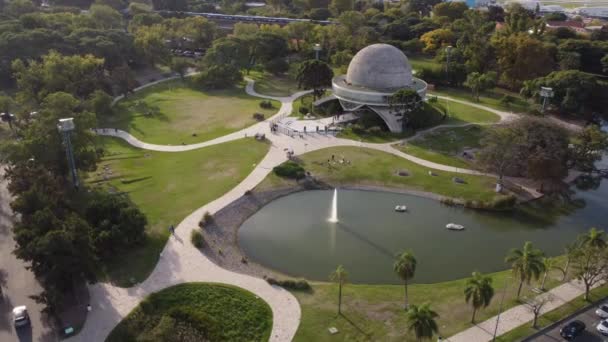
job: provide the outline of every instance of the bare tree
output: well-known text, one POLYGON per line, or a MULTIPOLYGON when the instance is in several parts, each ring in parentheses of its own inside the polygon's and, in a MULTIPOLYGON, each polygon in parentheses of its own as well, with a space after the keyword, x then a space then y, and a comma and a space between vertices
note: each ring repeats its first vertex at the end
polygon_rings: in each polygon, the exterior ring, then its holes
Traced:
POLYGON ((534 316, 532 327, 537 329, 537 320, 544 306, 553 300, 552 294, 547 293, 525 301, 526 306, 534 316))

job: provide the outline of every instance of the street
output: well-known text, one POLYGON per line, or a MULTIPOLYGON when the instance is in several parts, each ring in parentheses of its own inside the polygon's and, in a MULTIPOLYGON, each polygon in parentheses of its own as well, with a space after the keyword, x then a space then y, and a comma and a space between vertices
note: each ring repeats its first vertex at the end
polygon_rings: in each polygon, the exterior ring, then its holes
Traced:
POLYGON ((541 342, 545 342, 566 341, 560 336, 559 332, 560 328, 569 322, 576 320, 580 320, 584 322, 586 326, 585 332, 573 341, 579 342, 608 342, 608 337, 600 334, 596 329, 597 324, 600 322, 600 318, 594 313, 598 306, 596 305, 576 316, 561 322, 558 326, 546 332, 541 336, 533 339, 530 341, 541 342))
MULTIPOLYGON (((0 299, 0 341, 4 342, 21 341, 26 342, 33 341, 38 342, 57 341, 55 334, 44 318, 41 312, 43 305, 38 304, 28 296, 35 295, 41 293, 41 288, 31 272, 25 268, 26 264, 13 255, 14 242, 11 230, 12 222, 12 214, 9 204, 10 198, 6 187, 6 183, 3 179, 0 183, 0 284, 3 293, 0 299), (16 331, 12 321, 12 308, 20 305, 26 305, 31 319, 31 325, 20 328, 16 331)), ((4 174, 0 168, 0 178, 4 174)))

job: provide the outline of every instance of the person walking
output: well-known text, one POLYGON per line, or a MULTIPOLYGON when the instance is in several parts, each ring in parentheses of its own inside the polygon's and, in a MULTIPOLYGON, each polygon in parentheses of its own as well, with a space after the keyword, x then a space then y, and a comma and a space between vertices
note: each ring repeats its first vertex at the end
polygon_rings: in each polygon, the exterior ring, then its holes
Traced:
POLYGON ((173 225, 170 225, 169 230, 169 232, 173 235, 175 235, 175 229, 173 225))

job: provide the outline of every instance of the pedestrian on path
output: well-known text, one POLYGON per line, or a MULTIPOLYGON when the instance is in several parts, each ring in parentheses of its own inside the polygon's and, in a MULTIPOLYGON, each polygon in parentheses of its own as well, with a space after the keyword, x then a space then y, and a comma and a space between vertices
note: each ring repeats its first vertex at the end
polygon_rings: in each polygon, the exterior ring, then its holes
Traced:
POLYGON ((173 235, 175 235, 175 229, 173 225, 172 225, 168 228, 169 230, 169 232, 173 235))

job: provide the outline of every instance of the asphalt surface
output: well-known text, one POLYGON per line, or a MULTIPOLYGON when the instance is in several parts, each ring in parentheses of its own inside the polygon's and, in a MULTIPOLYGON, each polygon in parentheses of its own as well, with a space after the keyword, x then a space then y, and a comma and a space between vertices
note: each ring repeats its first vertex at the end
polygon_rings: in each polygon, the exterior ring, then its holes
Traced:
MULTIPOLYGON (((2 289, 2 295, 0 299, 0 342, 7 342, 17 341, 22 342, 52 342, 58 340, 56 336, 41 311, 43 307, 28 296, 39 294, 42 289, 32 273, 25 268, 26 264, 11 253, 14 249, 14 242, 11 230, 13 219, 13 215, 9 205, 10 199, 5 182, 1 179, 0 184, 0 285, 2 289), (12 308, 21 305, 27 305, 32 325, 15 329, 12 320, 12 308)), ((0 168, 0 179, 3 173, 0 168)))
POLYGON ((601 335, 596 329, 597 324, 601 321, 600 317, 595 314, 598 304, 583 312, 576 316, 563 321, 553 329, 546 331, 543 335, 532 340, 536 342, 545 342, 566 341, 560 336, 559 332, 560 328, 567 324, 569 322, 576 320, 580 320, 584 322, 586 326, 586 328, 584 332, 572 341, 579 342, 608 342, 608 336, 601 335))

